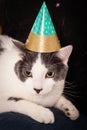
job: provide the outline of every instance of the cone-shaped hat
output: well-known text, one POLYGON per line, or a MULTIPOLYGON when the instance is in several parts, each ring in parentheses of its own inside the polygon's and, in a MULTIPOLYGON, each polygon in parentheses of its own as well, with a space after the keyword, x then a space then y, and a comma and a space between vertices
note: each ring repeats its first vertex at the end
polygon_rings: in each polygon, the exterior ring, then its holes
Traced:
POLYGON ((42 6, 37 16, 32 28, 27 40, 26 39, 25 47, 26 49, 36 52, 40 52, 45 53, 58 51, 59 50, 61 46, 60 47, 60 42, 57 35, 52 21, 48 10, 46 5, 44 1, 42 5, 42 6))

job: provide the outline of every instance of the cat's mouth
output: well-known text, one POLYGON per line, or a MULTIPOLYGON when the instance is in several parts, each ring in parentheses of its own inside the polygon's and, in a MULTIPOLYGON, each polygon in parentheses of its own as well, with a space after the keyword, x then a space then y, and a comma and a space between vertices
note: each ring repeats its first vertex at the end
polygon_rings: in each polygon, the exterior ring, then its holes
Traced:
POLYGON ((40 92, 35 92, 34 95, 42 97, 47 95, 51 92, 46 92, 42 91, 40 92))

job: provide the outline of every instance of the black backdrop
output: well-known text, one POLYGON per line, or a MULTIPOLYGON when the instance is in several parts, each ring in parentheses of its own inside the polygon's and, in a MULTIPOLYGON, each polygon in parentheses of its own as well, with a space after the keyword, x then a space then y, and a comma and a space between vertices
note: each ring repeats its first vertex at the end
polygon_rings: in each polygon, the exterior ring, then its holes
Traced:
MULTIPOLYGON (((87 114, 86 109, 87 111, 87 106, 86 108, 87 102, 87 56, 86 29, 86 4, 84 1, 74 0, 45 0, 52 18, 53 22, 62 45, 63 46, 71 44, 73 45, 73 51, 69 61, 69 66, 70 66, 66 80, 69 82, 68 85, 69 89, 64 89, 70 92, 67 94, 66 92, 66 96, 72 100, 81 112, 87 114)), ((19 40, 25 42, 29 32, 30 32, 32 26, 39 10, 43 2, 43 0, 0 0, 0 23, 2 26, 3 30, 3 34, 6 34, 13 37, 14 38, 19 40)))

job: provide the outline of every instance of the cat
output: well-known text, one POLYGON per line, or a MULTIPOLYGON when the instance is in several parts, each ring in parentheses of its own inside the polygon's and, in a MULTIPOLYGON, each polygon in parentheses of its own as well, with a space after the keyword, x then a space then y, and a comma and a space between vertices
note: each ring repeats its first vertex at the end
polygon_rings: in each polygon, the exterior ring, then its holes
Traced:
POLYGON ((9 111, 18 112, 24 114, 28 116, 41 123, 45 123, 46 124, 55 122, 55 120, 53 112, 48 108, 50 107, 54 107, 59 109, 64 112, 66 116, 73 120, 77 119, 79 116, 79 112, 77 108, 72 104, 73 103, 64 97, 63 93, 66 77, 68 70, 68 61, 71 54, 73 48, 72 45, 68 45, 64 47, 61 48, 58 52, 44 53, 39 53, 30 51, 25 48, 23 43, 8 36, 4 35, 0 35, 0 113, 5 112, 11 112, 9 111))

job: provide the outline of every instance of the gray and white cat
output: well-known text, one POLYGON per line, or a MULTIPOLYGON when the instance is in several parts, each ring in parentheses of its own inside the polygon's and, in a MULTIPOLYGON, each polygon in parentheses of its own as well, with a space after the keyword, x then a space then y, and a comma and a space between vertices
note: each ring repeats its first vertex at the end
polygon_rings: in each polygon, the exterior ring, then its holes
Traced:
POLYGON ((0 38, 0 113, 5 112, 10 112, 10 111, 22 113, 28 116, 29 116, 39 122, 44 123, 52 123, 55 121, 53 112, 47 107, 55 107, 63 111, 67 117, 68 117, 73 120, 77 119, 79 115, 79 113, 76 107, 67 99, 63 96, 63 93, 66 75, 68 70, 68 65, 67 65, 69 57, 72 51, 72 46, 70 45, 67 46, 62 48, 57 52, 47 53, 40 53, 34 52, 27 50, 24 48, 24 44, 10 37, 1 35, 0 38))

